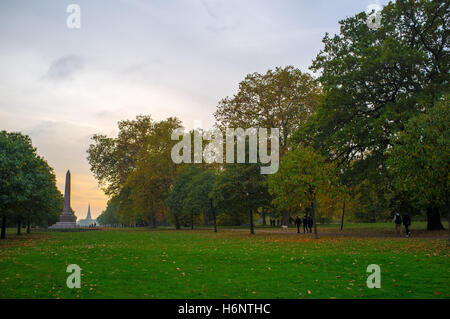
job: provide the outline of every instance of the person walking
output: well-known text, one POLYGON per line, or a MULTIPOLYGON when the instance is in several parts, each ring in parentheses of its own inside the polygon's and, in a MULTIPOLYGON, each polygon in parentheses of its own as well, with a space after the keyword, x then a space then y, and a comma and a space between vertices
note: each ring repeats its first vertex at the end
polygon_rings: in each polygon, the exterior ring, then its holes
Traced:
POLYGON ((411 237, 410 236, 409 226, 411 225, 411 218, 409 214, 407 213, 405 213, 403 217, 403 223, 405 227, 406 235, 407 238, 411 237))
POLYGON ((312 229, 314 221, 313 220, 312 216, 310 214, 308 217, 308 224, 309 232, 312 233, 312 229))
POLYGON ((308 229, 308 219, 306 213, 305 216, 303 218, 303 227, 304 233, 306 233, 308 229))
POLYGON ((300 220, 299 216, 296 216, 295 223, 297 227, 297 233, 300 233, 300 226, 302 223, 301 218, 300 220))
POLYGON ((396 212, 393 220, 395 224, 395 231, 400 237, 401 233, 401 229, 402 219, 401 215, 397 212, 396 212))

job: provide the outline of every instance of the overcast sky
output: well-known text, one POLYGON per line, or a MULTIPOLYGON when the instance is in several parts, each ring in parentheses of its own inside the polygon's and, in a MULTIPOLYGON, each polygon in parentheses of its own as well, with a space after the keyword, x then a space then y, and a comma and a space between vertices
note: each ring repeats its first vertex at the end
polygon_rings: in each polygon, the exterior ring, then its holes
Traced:
MULTIPOLYGON (((38 150, 55 170, 59 189, 63 192, 65 172, 70 169, 72 176, 72 207, 79 218, 85 218, 89 201, 93 218, 98 216, 105 207, 107 200, 90 171, 86 151, 93 133, 116 134, 117 121, 134 118, 139 114, 149 114, 157 121, 176 115, 188 127, 192 127, 195 120, 202 120, 204 128, 211 126, 214 121, 212 114, 219 100, 236 92, 238 84, 248 73, 265 71, 278 66, 292 65, 306 71, 322 46, 321 40, 325 32, 338 33, 338 21, 366 9, 377 0, 223 0, 90 0, 82 1, 44 0, 38 1, 0 0, 0 130, 20 131, 30 136, 38 150), (81 29, 69 29, 66 24, 67 16, 66 8, 73 2, 81 7, 81 29)), ((388 3, 380 0, 378 4, 388 3)))

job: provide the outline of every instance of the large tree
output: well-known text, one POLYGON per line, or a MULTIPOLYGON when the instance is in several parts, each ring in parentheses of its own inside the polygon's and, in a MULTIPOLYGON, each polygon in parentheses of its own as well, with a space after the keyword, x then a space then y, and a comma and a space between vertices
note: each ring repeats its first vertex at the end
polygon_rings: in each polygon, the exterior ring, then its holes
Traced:
POLYGON ((176 229, 180 229, 180 220, 183 215, 189 214, 191 218, 190 217, 191 230, 194 226, 194 215, 198 213, 193 207, 187 203, 189 191, 189 185, 194 177, 199 174, 200 170, 196 165, 188 165, 190 166, 179 167, 182 171, 176 179, 173 186, 170 191, 167 198, 167 205, 171 214, 174 216, 176 229))
POLYGON ((431 110, 410 119, 404 132, 401 132, 395 140, 394 147, 388 151, 389 157, 388 166, 395 182, 395 187, 401 192, 406 192, 413 201, 419 206, 427 209, 428 223, 427 228, 431 230, 436 229, 443 229, 439 216, 444 213, 448 216, 450 225, 449 181, 450 161, 450 119, 448 96, 444 101, 437 103, 431 110))
POLYGON ((180 121, 175 118, 169 118, 165 121, 155 122, 136 160, 136 169, 129 174, 126 184, 130 187, 130 199, 133 201, 134 209, 143 221, 150 223, 154 228, 156 224, 158 218, 164 226, 167 220, 167 207, 166 203, 168 194, 178 173, 177 166, 171 159, 171 152, 172 148, 176 142, 171 140, 172 131, 181 127, 180 121))
POLYGON ((270 196, 267 190, 266 182, 267 176, 260 173, 260 164, 226 164, 224 169, 219 175, 216 181, 215 187, 212 194, 215 206, 223 213, 228 213, 234 211, 241 211, 247 213, 249 217, 250 234, 254 234, 254 223, 253 218, 259 208, 267 206, 270 202, 270 196))
POLYGON ((353 183, 358 184, 361 180, 369 177, 374 186, 385 187, 387 178, 386 161, 387 155, 386 151, 392 146, 396 135, 404 130, 409 119, 427 110, 448 91, 449 75, 449 41, 448 31, 450 16, 449 3, 444 1, 408 0, 399 0, 394 3, 389 3, 382 11, 381 27, 372 31, 367 25, 367 14, 363 12, 340 22, 340 34, 333 36, 326 35, 323 40, 324 48, 313 62, 312 69, 320 73, 319 80, 323 87, 324 95, 314 117, 303 130, 299 130, 295 137, 297 142, 313 145, 315 149, 321 150, 328 159, 351 169, 353 173, 345 172, 354 178, 353 183))
POLYGON ((299 148, 291 149, 287 154, 281 164, 279 172, 269 177, 269 191, 272 195, 274 204, 281 209, 295 210, 302 207, 309 210, 313 219, 314 225, 314 233, 316 240, 318 236, 316 223, 317 217, 317 202, 319 194, 330 194, 337 185, 335 170, 332 164, 325 162, 325 158, 309 147, 303 148, 299 148))
POLYGON ((56 186, 56 178, 53 170, 43 158, 37 155, 34 161, 33 168, 28 180, 30 188, 27 198, 23 203, 24 213, 24 221, 27 226, 27 233, 30 233, 31 224, 47 226, 55 223, 62 211, 64 201, 61 193, 56 186))
POLYGON ((37 224, 41 224, 55 218, 62 207, 62 196, 57 188, 53 170, 42 157, 37 154, 30 138, 20 133, 1 131, 0 134, 0 213, 2 225, 1 234, 0 236, 3 240, 6 236, 6 225, 8 218, 10 223, 15 222, 18 227, 18 234, 20 234, 23 223, 27 223, 29 233, 31 223, 37 224))
POLYGON ((130 172, 136 168, 136 163, 138 155, 152 131, 154 123, 150 116, 144 116, 140 115, 134 120, 126 120, 118 122, 119 133, 117 137, 110 137, 100 134, 96 134, 92 136, 92 143, 87 150, 88 156, 88 161, 91 166, 91 170, 107 195, 118 195, 125 183, 130 172))
POLYGON ((217 176, 214 170, 209 169, 200 171, 195 175, 187 186, 187 196, 184 202, 184 206, 187 211, 191 211, 201 212, 213 218, 214 226, 214 231, 217 232, 217 222, 216 217, 218 211, 214 205, 213 196, 213 192, 215 185, 215 181, 217 176))
MULTIPOLYGON (((280 157, 286 152, 289 138, 293 132, 302 126, 315 111, 321 91, 315 80, 309 75, 292 66, 278 67, 263 74, 257 73, 248 74, 243 81, 239 83, 239 90, 234 96, 225 98, 221 100, 214 115, 218 124, 222 129, 227 127, 234 128, 278 128, 280 132, 280 157)), ((287 225, 289 218, 289 211, 282 211, 282 222, 287 225)))
POLYGON ((171 149, 176 142, 171 140, 171 134, 173 130, 181 127, 181 123, 176 117, 157 122, 152 120, 150 116, 137 116, 135 120, 119 121, 119 132, 117 137, 109 137, 102 135, 96 135, 92 137, 93 142, 88 149, 88 159, 91 169, 105 193, 115 199, 117 211, 120 217, 120 221, 127 224, 140 224, 156 226, 157 220, 160 220, 162 224, 166 224, 167 214, 166 199, 177 172, 176 166, 171 159, 171 149))
POLYGON ((214 116, 221 127, 240 128, 260 127, 265 128, 280 128, 280 147, 282 152, 284 151, 288 140, 294 130, 301 126, 315 110, 320 90, 313 78, 309 75, 291 66, 283 67, 278 67, 274 70, 269 70, 264 74, 256 73, 248 74, 243 81, 239 83, 239 90, 234 96, 225 98, 220 101, 214 116))

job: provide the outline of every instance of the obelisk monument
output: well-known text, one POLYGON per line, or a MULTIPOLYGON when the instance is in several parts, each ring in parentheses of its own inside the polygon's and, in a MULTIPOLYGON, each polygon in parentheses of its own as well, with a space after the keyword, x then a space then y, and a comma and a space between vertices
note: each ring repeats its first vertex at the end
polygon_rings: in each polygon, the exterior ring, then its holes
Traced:
POLYGON ((64 197, 64 206, 62 214, 60 216, 59 222, 58 222, 50 227, 52 229, 58 229, 77 228, 78 226, 76 223, 76 219, 74 215, 72 214, 70 204, 71 182, 71 175, 69 169, 66 174, 65 188, 64 197))

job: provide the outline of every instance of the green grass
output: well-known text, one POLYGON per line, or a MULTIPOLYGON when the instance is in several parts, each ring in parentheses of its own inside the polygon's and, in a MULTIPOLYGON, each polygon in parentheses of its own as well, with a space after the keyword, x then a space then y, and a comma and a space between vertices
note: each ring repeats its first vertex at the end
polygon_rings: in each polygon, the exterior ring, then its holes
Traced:
MULTIPOLYGON (((338 225, 323 227, 320 240, 313 240, 310 235, 274 232, 259 230, 255 236, 250 236, 246 230, 221 230, 216 234, 209 230, 181 231, 166 230, 128 229, 81 232, 52 232, 18 236, 10 235, 9 239, 0 242, 0 298, 450 298, 450 263, 446 232, 439 232, 428 238, 402 238, 383 235, 392 233, 392 225, 366 225, 347 225, 344 231, 348 237, 336 237, 333 232, 338 230, 338 225), (66 285, 66 267, 70 264, 78 264, 82 269, 82 283, 80 289, 69 289, 66 285), (369 264, 378 264, 381 268, 381 289, 369 289, 366 285, 366 269, 369 264)), ((417 229, 424 226, 415 224, 417 229)))

